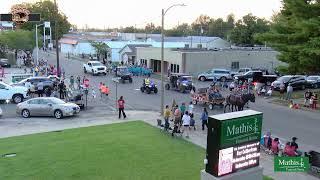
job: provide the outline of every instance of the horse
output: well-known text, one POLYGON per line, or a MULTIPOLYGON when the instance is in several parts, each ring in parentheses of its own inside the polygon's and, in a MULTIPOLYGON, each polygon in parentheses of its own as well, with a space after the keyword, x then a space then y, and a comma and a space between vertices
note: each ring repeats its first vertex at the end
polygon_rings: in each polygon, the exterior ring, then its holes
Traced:
POLYGON ((226 103, 224 107, 224 112, 226 112, 226 109, 228 106, 230 111, 230 105, 233 113, 233 111, 235 106, 235 110, 238 111, 242 111, 244 107, 245 104, 250 101, 253 102, 255 102, 255 95, 252 93, 248 93, 246 94, 237 95, 235 94, 231 94, 226 97, 226 103))

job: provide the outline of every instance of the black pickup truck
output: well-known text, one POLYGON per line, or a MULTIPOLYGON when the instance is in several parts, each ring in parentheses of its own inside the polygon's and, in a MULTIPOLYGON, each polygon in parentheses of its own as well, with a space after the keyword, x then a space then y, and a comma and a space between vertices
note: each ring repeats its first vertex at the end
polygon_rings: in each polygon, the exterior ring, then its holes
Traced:
POLYGON ((277 75, 264 75, 262 71, 249 71, 242 75, 235 75, 234 78, 235 80, 244 81, 248 81, 250 78, 252 82, 266 83, 264 84, 268 85, 272 85, 270 84, 277 79, 277 75))

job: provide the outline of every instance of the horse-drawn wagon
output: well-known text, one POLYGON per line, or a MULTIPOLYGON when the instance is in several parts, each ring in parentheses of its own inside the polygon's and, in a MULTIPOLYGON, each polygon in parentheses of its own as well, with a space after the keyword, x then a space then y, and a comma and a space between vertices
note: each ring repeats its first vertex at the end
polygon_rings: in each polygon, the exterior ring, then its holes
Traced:
POLYGON ((210 94, 209 92, 209 88, 200 88, 195 92, 193 92, 191 96, 192 98, 192 102, 194 105, 199 104, 208 105, 209 109, 213 109, 215 105, 220 105, 218 106, 223 107, 223 102, 224 104, 225 99, 220 93, 210 94))

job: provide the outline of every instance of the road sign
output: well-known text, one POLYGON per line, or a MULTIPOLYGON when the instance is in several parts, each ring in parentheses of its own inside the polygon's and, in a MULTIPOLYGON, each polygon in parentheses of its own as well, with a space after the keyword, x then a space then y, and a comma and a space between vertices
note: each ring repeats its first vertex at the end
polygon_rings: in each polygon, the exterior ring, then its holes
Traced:
POLYGON ((46 28, 50 28, 50 22, 44 22, 45 29, 46 28))

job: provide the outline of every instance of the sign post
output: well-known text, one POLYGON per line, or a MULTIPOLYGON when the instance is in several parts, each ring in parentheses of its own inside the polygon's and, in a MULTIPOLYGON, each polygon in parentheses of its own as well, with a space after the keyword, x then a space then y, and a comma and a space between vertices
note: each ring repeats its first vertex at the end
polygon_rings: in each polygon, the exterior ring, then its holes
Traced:
POLYGON ((210 116, 208 122, 207 148, 206 157, 206 168, 201 174, 202 180, 217 179, 245 179, 250 180, 252 179, 257 180, 262 180, 262 168, 259 167, 260 147, 260 143, 263 113, 251 110, 245 110, 247 111, 242 111, 210 116))

